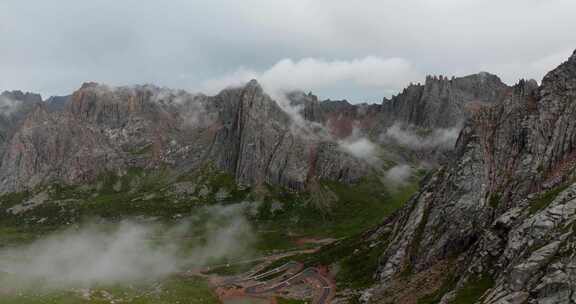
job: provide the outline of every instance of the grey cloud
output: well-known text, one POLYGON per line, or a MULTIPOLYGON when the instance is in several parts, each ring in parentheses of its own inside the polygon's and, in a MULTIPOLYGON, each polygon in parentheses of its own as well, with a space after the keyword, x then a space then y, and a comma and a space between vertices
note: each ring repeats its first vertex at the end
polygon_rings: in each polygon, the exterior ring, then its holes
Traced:
POLYGON ((0 114, 2 115, 9 116, 18 110, 22 104, 22 102, 17 100, 14 100, 10 98, 4 96, 0 96, 0 114))
POLYGON ((330 61, 312 58, 307 58, 297 61, 288 58, 281 60, 265 71, 259 72, 243 68, 221 78, 205 81, 204 89, 212 93, 231 85, 238 85, 254 78, 259 80, 269 92, 301 90, 316 90, 338 85, 342 83, 351 82, 360 87, 376 87, 384 91, 388 89, 400 90, 404 85, 414 79, 418 79, 423 76, 413 67, 412 63, 402 58, 382 58, 370 56, 362 58, 354 59, 348 61, 342 60, 336 60, 330 61))
POLYGON ((415 149, 427 149, 434 148, 451 149, 455 144, 460 132, 461 127, 458 127, 446 129, 438 129, 430 130, 424 133, 420 132, 412 126, 407 126, 397 123, 386 130, 380 137, 380 141, 384 142, 384 143, 392 141, 401 145, 415 149))
MULTIPOLYGON (((262 73, 271 70, 286 59, 303 71, 306 58, 323 63, 362 61, 366 58, 400 58, 410 63, 416 74, 399 73, 393 70, 367 74, 373 77, 353 76, 318 85, 317 78, 299 77, 298 86, 305 90, 314 89, 323 97, 375 101, 376 97, 396 93, 403 82, 418 81, 424 73, 461 75, 488 69, 492 73, 501 74, 506 81, 513 82, 522 77, 540 79, 555 59, 576 47, 576 38, 566 34, 566 29, 576 28, 572 12, 576 10, 576 2, 569 0, 458 1, 454 0, 366 0, 360 5, 349 1, 325 0, 268 1, 264 0, 177 0, 166 2, 129 0, 123 1, 102 0, 81 2, 69 0, 46 1, 6 0, 0 3, 0 64, 3 68, 0 78, 0 87, 4 89, 20 89, 49 94, 67 94, 83 82, 92 80, 115 85, 150 83, 176 88, 195 89, 211 79, 220 79, 240 69, 262 73), (399 79, 389 84, 385 79, 399 79), (375 89, 372 80, 379 84, 375 89)), ((287 78, 285 86, 294 86, 292 80, 287 78)), ((352 70, 354 75, 362 75, 362 71, 352 70)), ((283 83, 282 74, 274 82, 283 83)))
POLYGON ((388 170, 385 175, 386 180, 396 185, 401 185, 405 184, 412 175, 412 169, 409 165, 403 164, 399 165, 397 165, 388 170))
POLYGON ((175 272, 186 270, 190 267, 198 267, 227 258, 235 258, 244 257, 250 253, 255 236, 246 216, 251 207, 248 203, 228 206, 212 206, 201 209, 196 216, 169 227, 138 221, 124 221, 114 228, 110 228, 111 223, 105 226, 93 224, 79 229, 71 229, 50 235, 27 245, 14 248, 3 248, 0 252, 0 271, 10 275, 0 278, 1 285, 6 288, 68 288, 89 287, 99 284, 132 283, 137 281, 159 279, 175 272), (191 248, 186 247, 186 240, 195 239, 191 248))

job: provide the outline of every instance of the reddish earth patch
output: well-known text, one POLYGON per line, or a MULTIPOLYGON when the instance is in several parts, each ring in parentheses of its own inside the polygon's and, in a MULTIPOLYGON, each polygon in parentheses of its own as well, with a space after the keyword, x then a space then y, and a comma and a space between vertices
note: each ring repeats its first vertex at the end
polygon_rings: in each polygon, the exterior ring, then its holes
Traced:
POLYGON ((442 287, 449 273, 454 270, 452 266, 452 261, 448 260, 444 260, 438 262, 426 270, 412 275, 412 276, 395 281, 392 285, 389 285, 385 292, 376 295, 378 303, 389 304, 403 303, 404 304, 417 304, 419 299, 432 294, 442 287))
POLYGON ((556 164, 547 174, 544 183, 544 188, 551 188, 560 184, 565 181, 566 177, 576 168, 576 152, 572 152, 566 157, 561 161, 556 164))
POLYGON ((304 246, 308 244, 312 244, 325 245, 329 244, 337 240, 335 239, 327 238, 323 239, 310 237, 303 237, 301 238, 295 239, 294 242, 297 246, 304 246))
POLYGON ((220 302, 226 304, 233 304, 237 302, 240 303, 246 303, 243 301, 250 301, 256 303, 276 303, 275 297, 259 297, 246 295, 243 288, 226 288, 218 287, 214 290, 220 302))

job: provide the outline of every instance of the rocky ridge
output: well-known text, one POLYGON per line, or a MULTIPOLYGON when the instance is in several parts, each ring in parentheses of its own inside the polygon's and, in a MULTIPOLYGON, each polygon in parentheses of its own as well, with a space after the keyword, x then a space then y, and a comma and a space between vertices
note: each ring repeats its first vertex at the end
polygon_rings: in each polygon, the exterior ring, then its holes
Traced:
POLYGON ((0 169, 0 192, 22 191, 53 182, 72 184, 88 183, 104 172, 114 172, 121 175, 129 168, 138 167, 152 170, 167 166, 179 172, 194 171, 209 163, 233 175, 239 184, 254 186, 266 183, 298 190, 310 189, 320 180, 334 180, 346 183, 353 183, 373 172, 374 163, 351 152, 341 146, 365 138, 380 145, 378 136, 396 122, 427 127, 458 125, 462 118, 465 105, 475 102, 494 102, 507 87, 495 76, 480 74, 451 80, 429 78, 424 86, 410 86, 404 93, 381 105, 352 105, 345 101, 320 101, 312 94, 293 93, 289 95, 293 107, 300 113, 304 126, 295 125, 294 119, 266 94, 255 80, 239 88, 229 88, 214 96, 210 96, 154 87, 150 85, 114 88, 94 83, 86 83, 71 96, 50 98, 44 103, 38 95, 20 93, 11 95, 11 100, 26 100, 26 110, 20 115, 12 115, 2 147, 2 165, 0 169), (414 112, 423 105, 434 108, 439 117, 449 117, 443 124, 434 124, 413 115, 403 115, 407 108, 414 112), (413 97, 412 90, 421 92, 413 97))
POLYGON ((375 246, 383 246, 375 276, 377 284, 363 293, 362 301, 372 303, 574 303, 576 299, 575 245, 576 237, 574 226, 576 221, 575 146, 576 134, 574 117, 576 109, 576 52, 568 60, 546 75, 539 87, 535 81, 521 81, 508 92, 501 103, 476 109, 460 134, 455 150, 455 154, 451 161, 429 176, 423 184, 421 191, 383 225, 363 237, 364 241, 375 246), (432 276, 438 284, 428 288, 415 284, 422 275, 431 273, 447 264, 452 266, 432 276))

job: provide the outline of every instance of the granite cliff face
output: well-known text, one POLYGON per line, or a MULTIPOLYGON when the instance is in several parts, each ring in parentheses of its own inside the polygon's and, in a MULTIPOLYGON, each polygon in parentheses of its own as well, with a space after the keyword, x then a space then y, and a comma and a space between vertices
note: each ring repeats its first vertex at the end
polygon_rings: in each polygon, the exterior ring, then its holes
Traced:
POLYGON ((313 134, 307 135, 293 129, 291 119, 262 89, 256 82, 252 81, 243 88, 228 89, 212 97, 146 86, 127 88, 112 88, 88 82, 72 96, 61 112, 47 104, 36 104, 9 140, 0 170, 1 188, 4 192, 18 191, 54 181, 76 184, 89 182, 105 171, 120 173, 131 167, 156 169, 166 166, 182 172, 196 169, 208 163, 214 164, 220 169, 233 175, 239 184, 256 185, 267 182, 299 190, 305 189, 314 179, 329 179, 351 182, 367 174, 369 170, 367 163, 342 151, 334 141, 313 134))
POLYGON ((485 104, 498 103, 504 98, 509 89, 497 76, 484 72, 459 78, 449 78, 442 76, 428 76, 424 84, 411 85, 400 94, 389 100, 384 100, 383 106, 390 119, 426 128, 451 128, 462 123, 469 115, 470 111, 485 104))
MULTIPOLYGON (((113 88, 94 83, 86 83, 72 95, 42 101, 39 95, 19 92, 6 92, 0 95, 0 192, 16 192, 54 183, 72 185, 91 184, 102 174, 125 175, 132 168, 171 172, 175 175, 200 171, 209 165, 229 174, 240 188, 270 185, 322 194, 321 180, 353 184, 372 175, 383 175, 383 154, 394 163, 427 161, 438 151, 443 155, 442 164, 422 181, 420 191, 380 225, 358 237, 339 242, 327 248, 355 261, 376 261, 370 271, 358 267, 370 280, 371 288, 341 291, 340 299, 346 304, 354 296, 367 303, 576 303, 576 52, 570 59, 546 75, 541 84, 524 80, 509 88, 494 75, 482 73, 459 78, 428 77, 424 84, 412 85, 396 96, 377 105, 353 105, 345 101, 321 101, 314 95, 295 92, 288 95, 288 105, 275 102, 256 81, 210 96, 148 86, 113 88)), ((187 181, 166 185, 177 194, 193 192, 203 198, 202 190, 187 181)), ((21 209, 30 207, 25 204, 16 204, 21 209)), ((41 196, 43 190, 31 195, 41 196)))
POLYGON ((35 105, 39 104, 43 101, 40 95, 29 93, 24 93, 20 91, 6 91, 0 94, 0 155, 4 154, 8 145, 10 140, 28 114, 34 109, 35 105))
POLYGON ((507 88, 497 77, 485 73, 451 80, 431 78, 423 86, 412 86, 399 95, 381 105, 352 105, 345 101, 320 101, 312 94, 293 93, 289 95, 293 107, 298 111, 305 126, 295 125, 294 118, 269 97, 254 80, 241 88, 228 89, 215 96, 193 95, 186 92, 146 86, 112 88, 93 83, 87 83, 71 96, 50 98, 44 103, 38 95, 18 93, 9 100, 23 100, 27 109, 12 119, 10 131, 4 137, 7 152, 3 154, 3 165, 0 169, 0 189, 5 192, 18 191, 53 181, 61 181, 72 184, 88 182, 104 171, 121 173, 132 166, 154 169, 166 165, 182 171, 197 169, 208 162, 233 175, 239 183, 248 185, 275 184, 299 190, 306 189, 317 180, 328 179, 351 183, 370 173, 370 165, 366 160, 351 155, 337 143, 341 140, 367 138, 378 144, 388 144, 379 138, 393 124, 398 123, 426 128, 441 126, 456 126, 464 119, 467 105, 476 102, 496 102, 507 88), (419 111, 423 108, 435 110, 435 118, 424 117, 419 111))
POLYGON ((521 81, 505 94, 502 102, 476 108, 460 134, 453 158, 424 181, 421 191, 383 225, 363 237, 364 241, 375 246, 383 246, 376 275, 377 285, 363 294, 363 301, 373 303, 558 303, 574 303, 576 299, 575 229, 576 213, 575 155, 576 151, 576 52, 569 60, 547 75, 539 86, 533 81, 521 81))
MULTIPOLYGON (((105 171, 122 175, 130 167, 153 169, 168 167, 180 172, 193 171, 209 163, 233 175, 239 184, 257 186, 266 183, 298 190, 312 189, 317 181, 327 179, 351 184, 374 171, 374 158, 369 159, 362 153, 352 153, 344 145, 363 139, 376 146, 391 146, 395 144, 381 138, 392 125, 398 124, 431 130, 440 127, 456 127, 464 120, 472 104, 497 102, 508 88, 495 76, 484 73, 450 80, 429 77, 424 85, 411 86, 402 93, 381 105, 353 105, 345 101, 319 101, 315 95, 296 92, 288 95, 292 110, 288 112, 263 91, 255 80, 242 87, 227 89, 214 97, 149 86, 112 88, 94 83, 86 83, 71 96, 53 97, 43 102, 38 95, 19 93, 6 93, 6 100, 18 100, 26 107, 3 118, 5 129, 1 147, 0 188, 2 192, 20 191, 56 181, 72 184, 89 183, 105 171)), ((425 147, 423 155, 429 154, 430 147, 425 147)))

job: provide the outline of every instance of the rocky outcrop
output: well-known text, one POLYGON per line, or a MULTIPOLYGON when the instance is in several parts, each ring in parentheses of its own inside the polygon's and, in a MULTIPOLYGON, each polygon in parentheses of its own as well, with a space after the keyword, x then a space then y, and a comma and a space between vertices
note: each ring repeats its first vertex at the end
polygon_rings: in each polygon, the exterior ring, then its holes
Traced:
POLYGON ((9 100, 13 102, 20 102, 25 104, 29 104, 38 103, 42 102, 42 98, 41 95, 29 92, 15 91, 5 91, 0 94, 0 97, 5 100, 3 101, 9 100))
POLYGON ((331 135, 340 139, 362 135, 383 146, 393 150, 399 147, 403 152, 393 154, 402 155, 404 163, 415 160, 433 166, 444 161, 447 153, 453 148, 460 130, 473 113, 486 106, 501 103, 512 90, 496 76, 483 72, 463 77, 453 78, 428 76, 424 84, 411 85, 399 94, 389 99, 384 99, 382 104, 363 104, 353 105, 344 100, 331 100, 319 101, 317 97, 309 93, 296 92, 288 95, 294 106, 301 108, 301 113, 306 120, 322 124, 331 135))
POLYGON ((5 151, 10 140, 28 114, 33 110, 36 105, 42 102, 42 99, 40 95, 31 93, 24 93, 20 91, 6 91, 0 94, 0 155, 4 155, 5 151))
POLYGON ((352 183, 373 172, 375 156, 368 156, 343 147, 359 140, 371 140, 370 145, 380 144, 391 159, 401 161, 419 158, 430 160, 433 148, 404 147, 402 154, 393 150, 397 143, 383 140, 382 135, 391 126, 397 123, 425 128, 454 126, 464 120, 472 103, 496 103, 508 89, 495 75, 479 74, 450 80, 429 77, 425 85, 411 86, 399 95, 381 105, 353 105, 345 101, 319 101, 315 95, 296 92, 288 94, 289 105, 280 105, 265 93, 255 80, 242 87, 227 89, 214 97, 155 87, 150 85, 114 88, 94 83, 86 83, 71 96, 53 97, 43 102, 39 95, 19 92, 3 93, 4 106, 10 106, 10 115, 0 117, 2 140, 0 144, 0 192, 20 191, 56 181, 72 184, 91 182, 100 174, 110 171, 121 174, 131 167, 154 169, 167 167, 177 172, 189 172, 209 164, 233 175, 238 183, 248 185, 275 184, 298 190, 309 189, 318 181, 326 179, 352 183), (413 156, 405 151, 415 151, 413 156))
POLYGON ((306 189, 312 181, 330 179, 348 183, 358 180, 370 172, 370 167, 365 160, 359 159, 341 150, 333 139, 295 128, 291 117, 267 95, 256 81, 252 81, 243 88, 228 89, 213 97, 148 86, 113 88, 93 83, 86 83, 69 98, 61 112, 50 103, 37 104, 10 140, 0 170, 0 190, 5 191, 19 191, 55 181, 71 184, 88 183, 104 172, 122 173, 132 166, 151 169, 167 167, 179 172, 189 172, 211 163, 234 176, 238 183, 247 185, 274 184, 298 190, 306 189))
POLYGON ((365 104, 353 105, 345 100, 331 100, 319 101, 317 97, 310 93, 295 92, 287 95, 294 105, 301 106, 303 115, 307 120, 334 126, 334 133, 350 133, 353 126, 366 130, 376 129, 380 132, 394 124, 410 125, 425 129, 451 128, 461 125, 475 111, 482 106, 500 103, 512 89, 503 83, 498 76, 485 72, 480 73, 461 77, 427 76, 424 84, 411 84, 399 94, 389 99, 385 98, 382 104, 365 104))
POLYGON ((78 183, 90 181, 94 176, 107 170, 116 171, 125 167, 125 163, 108 139, 101 131, 81 124, 72 116, 65 113, 52 113, 47 110, 45 105, 37 105, 31 114, 27 117, 18 131, 12 138, 3 159, 1 172, 2 180, 1 187, 7 191, 19 191, 33 187, 52 180, 62 181, 66 183, 78 183))
POLYGON ((50 111, 60 111, 64 110, 65 106, 70 102, 72 96, 52 96, 50 97, 44 101, 50 111))
POLYGON ((410 85, 401 93, 389 100, 385 99, 383 103, 384 111, 387 115, 388 120, 397 121, 425 128, 451 128, 462 123, 474 109, 485 104, 497 103, 504 98, 509 89, 497 76, 484 72, 459 78, 449 78, 442 76, 427 76, 424 84, 410 85))
POLYGON ((406 206, 370 235, 370 239, 386 239, 389 243, 382 253, 380 266, 376 275, 379 283, 365 294, 364 301, 376 303, 388 303, 387 297, 393 286, 397 286, 440 264, 450 261, 455 268, 444 275, 442 288, 430 291, 429 299, 435 297, 434 303, 460 303, 465 295, 467 303, 574 303, 576 289, 575 254, 576 192, 574 183, 576 164, 574 160, 576 131, 574 127, 576 111, 576 54, 545 77, 540 88, 534 81, 522 81, 507 92, 501 103, 476 109, 460 134, 453 159, 428 178, 421 191, 408 202, 406 206))

